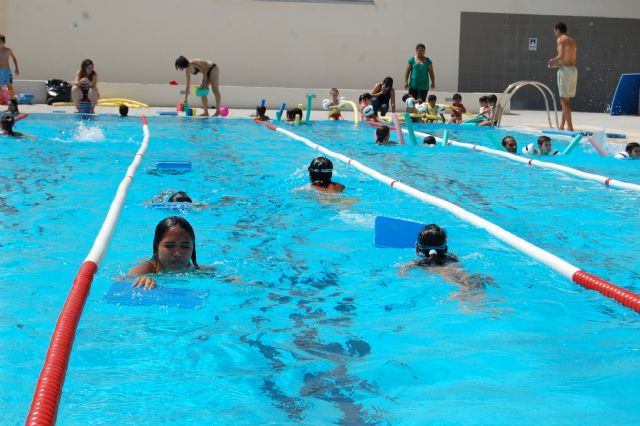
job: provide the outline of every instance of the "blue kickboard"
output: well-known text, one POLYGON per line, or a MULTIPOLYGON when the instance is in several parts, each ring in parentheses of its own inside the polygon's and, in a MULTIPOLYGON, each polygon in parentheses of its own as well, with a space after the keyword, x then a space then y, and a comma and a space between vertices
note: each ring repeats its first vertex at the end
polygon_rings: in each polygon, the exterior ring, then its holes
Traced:
POLYGON ((154 203, 146 204, 147 208, 148 207, 159 209, 166 209, 171 210, 176 209, 181 210, 190 209, 194 207, 193 203, 185 202, 154 202, 154 203))
POLYGON ((634 73, 632 74, 622 74, 620 77, 612 102, 611 101, 610 115, 639 115, 640 103, 640 73, 634 73))
POLYGON ((110 289, 103 295, 103 300, 110 303, 131 306, 150 306, 152 305, 185 308, 194 308, 203 306, 207 297, 209 292, 206 290, 195 290, 183 288, 177 288, 161 286, 157 286, 150 290, 131 286, 131 282, 123 281, 121 282, 114 282, 110 289))
POLYGON ((419 232, 424 228, 425 224, 407 220, 380 216, 375 217, 375 226, 374 245, 380 247, 403 248, 413 248, 415 246, 419 232))
POLYGON ((192 169, 192 165, 190 161, 161 161, 156 163, 156 170, 167 170, 184 171, 188 171, 192 169))

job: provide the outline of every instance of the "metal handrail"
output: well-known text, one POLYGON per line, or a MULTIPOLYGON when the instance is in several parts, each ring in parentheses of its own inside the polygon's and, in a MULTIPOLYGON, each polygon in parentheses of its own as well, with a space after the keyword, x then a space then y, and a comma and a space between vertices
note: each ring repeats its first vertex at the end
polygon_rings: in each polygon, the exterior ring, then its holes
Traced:
POLYGON ((558 114, 555 97, 552 91, 543 83, 536 81, 516 81, 518 82, 511 83, 505 90, 498 101, 496 106, 497 116, 494 120, 499 127, 500 125, 504 108, 511 100, 514 94, 521 88, 527 86, 532 86, 537 88, 543 96, 545 103, 545 107, 550 128, 553 128, 550 115, 549 103, 546 92, 551 96, 554 112, 555 114, 556 128, 559 128, 558 114))

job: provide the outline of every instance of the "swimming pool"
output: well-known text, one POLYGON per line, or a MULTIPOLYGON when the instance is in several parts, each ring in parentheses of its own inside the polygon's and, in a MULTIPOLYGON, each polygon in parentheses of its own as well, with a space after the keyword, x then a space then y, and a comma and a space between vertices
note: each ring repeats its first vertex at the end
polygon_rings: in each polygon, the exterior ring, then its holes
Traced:
MULTIPOLYGON (((59 424, 508 424, 636 424, 640 369, 637 314, 595 292, 587 291, 494 238, 443 211, 403 195, 334 160, 335 180, 348 185, 346 194, 337 198, 296 190, 307 183, 306 167, 317 154, 298 142, 247 121, 150 118, 151 144, 133 185, 109 251, 95 279, 76 338, 58 415, 59 424), (142 203, 167 189, 184 190, 210 208, 181 212, 195 228, 199 263, 216 266, 214 275, 159 276, 161 285, 210 291, 204 307, 195 309, 114 305, 102 299, 115 278, 150 255, 155 224, 171 212, 147 208, 142 203), (414 258, 412 250, 382 249, 372 245, 374 218, 380 214, 446 226, 450 250, 459 255, 466 271, 490 275, 496 283, 478 291, 461 288, 425 271, 415 270, 400 276, 399 267, 414 258), (191 160, 193 172, 166 176, 153 171, 155 161, 191 160)), ((70 285, 101 224, 117 186, 141 139, 139 120, 102 117, 83 123, 73 116, 34 115, 21 122, 19 130, 40 136, 36 142, 3 141, 0 150, 8 165, 0 173, 4 189, 2 204, 3 247, 11 254, 0 260, 3 344, 0 360, 3 424, 23 423, 54 324, 70 285)), ((640 233, 633 224, 639 195, 546 170, 536 169, 461 148, 383 147, 372 145, 372 127, 321 122, 288 129, 408 184, 464 207, 570 262, 637 292, 639 264, 636 247, 640 233)), ((640 182, 637 164, 596 157, 577 150, 569 157, 551 160, 633 182, 640 182)), ((487 144, 485 130, 452 131, 453 139, 487 144)), ((517 133, 518 142, 534 137, 517 133)), ((436 134, 445 127, 429 126, 436 134)))

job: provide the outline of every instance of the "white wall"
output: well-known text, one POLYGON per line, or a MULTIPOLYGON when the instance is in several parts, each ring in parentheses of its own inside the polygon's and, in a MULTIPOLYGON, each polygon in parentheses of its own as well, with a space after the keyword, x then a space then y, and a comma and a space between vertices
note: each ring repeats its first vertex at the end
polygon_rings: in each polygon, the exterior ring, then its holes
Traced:
MULTIPOLYGON (((7 36, 7 44, 17 55, 22 73, 19 79, 40 80, 55 78, 72 79, 81 61, 87 57, 93 59, 101 81, 164 84, 174 79, 183 84, 184 76, 173 68, 178 55, 216 60, 221 69, 221 84, 237 86, 262 86, 370 89, 376 81, 390 74, 396 81, 396 88, 400 88, 407 59, 413 54, 416 42, 425 42, 436 72, 436 88, 441 91, 457 91, 460 11, 640 18, 640 1, 562 0, 459 0, 454 2, 423 0, 376 0, 374 5, 281 2, 260 0, 194 0, 190 1, 150 0, 0 0, 0 31, 7 36)), ((552 54, 555 46, 539 46, 552 54)))

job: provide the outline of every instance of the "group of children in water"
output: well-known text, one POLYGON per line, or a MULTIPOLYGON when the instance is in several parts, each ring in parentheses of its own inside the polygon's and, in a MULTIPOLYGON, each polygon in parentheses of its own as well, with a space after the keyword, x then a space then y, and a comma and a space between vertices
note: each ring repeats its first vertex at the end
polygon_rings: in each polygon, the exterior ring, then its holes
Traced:
MULTIPOLYGON (((207 269, 197 263, 195 231, 187 220, 179 216, 170 216, 160 221, 156 227, 152 247, 152 257, 128 270, 127 276, 135 277, 131 286, 139 287, 149 290, 155 287, 157 283, 155 276, 160 273, 207 269)), ((415 251, 419 255, 418 259, 403 267, 403 272, 414 266, 433 267, 442 267, 437 272, 441 274, 447 279, 456 278, 452 281, 467 287, 479 287, 478 283, 473 283, 472 276, 465 274, 457 268, 447 270, 446 265, 458 262, 457 256, 448 252, 447 239, 447 232, 436 224, 430 224, 425 226, 416 237, 415 251)), ((345 185, 332 181, 333 171, 333 164, 330 159, 321 156, 314 159, 307 168, 310 182, 309 188, 320 192, 339 194, 345 190, 345 185)), ((170 194, 165 200, 169 203, 193 203, 191 197, 183 191, 170 194)), ((483 282, 490 282, 489 278, 483 282)))

